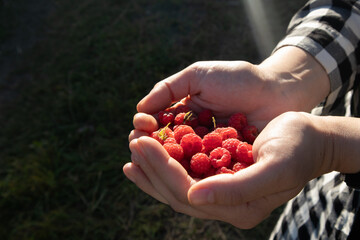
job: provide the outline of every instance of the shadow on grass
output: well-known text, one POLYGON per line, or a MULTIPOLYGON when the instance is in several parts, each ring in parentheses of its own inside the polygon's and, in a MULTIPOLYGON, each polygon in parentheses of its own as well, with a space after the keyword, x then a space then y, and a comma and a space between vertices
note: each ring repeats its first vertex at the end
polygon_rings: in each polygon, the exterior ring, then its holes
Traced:
MULTIPOLYGON (((72 1, 56 1, 54 14, 47 19, 49 26, 46 37, 24 56, 20 65, 8 77, 8 81, 18 80, 11 88, 16 93, 11 101, 1 107, 0 154, 0 239, 7 239, 235 239, 264 239, 272 228, 278 212, 255 229, 243 231, 222 222, 199 220, 173 212, 170 208, 151 199, 125 178, 121 166, 130 160, 127 137, 132 127, 131 123, 136 104, 151 88, 156 82, 199 60, 246 60, 254 62, 260 61, 250 33, 249 25, 241 3, 236 1, 144 0, 135 1, 97 0, 72 1)), ((0 92, 5 91, 10 86, 1 85, 0 92)))

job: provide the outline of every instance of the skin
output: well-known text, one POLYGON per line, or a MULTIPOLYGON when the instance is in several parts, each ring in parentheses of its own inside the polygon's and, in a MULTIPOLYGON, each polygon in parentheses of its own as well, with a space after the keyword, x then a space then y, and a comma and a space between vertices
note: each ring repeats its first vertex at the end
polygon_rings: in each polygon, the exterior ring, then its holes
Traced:
POLYGON ((145 192, 160 201, 171 206, 175 211, 201 218, 222 220, 240 228, 252 228, 268 216, 273 210, 298 194, 307 182, 316 177, 334 170, 345 172, 356 172, 360 170, 360 160, 356 159, 360 152, 357 147, 360 141, 359 119, 350 118, 324 117, 313 116, 307 113, 328 95, 330 87, 328 78, 322 66, 306 52, 295 47, 283 47, 258 66, 243 61, 227 62, 202 62, 194 64, 155 85, 151 92, 140 101, 137 107, 138 111, 133 120, 134 128, 129 137, 132 162, 125 164, 123 170, 126 176, 145 192), (256 164, 234 174, 225 174, 213 176, 202 180, 192 179, 178 162, 170 157, 162 146, 148 135, 159 127, 151 114, 167 108, 172 102, 182 101, 195 110, 207 108, 212 110, 218 118, 228 118, 233 112, 242 112, 248 116, 248 121, 262 130, 253 145, 253 154, 256 164))

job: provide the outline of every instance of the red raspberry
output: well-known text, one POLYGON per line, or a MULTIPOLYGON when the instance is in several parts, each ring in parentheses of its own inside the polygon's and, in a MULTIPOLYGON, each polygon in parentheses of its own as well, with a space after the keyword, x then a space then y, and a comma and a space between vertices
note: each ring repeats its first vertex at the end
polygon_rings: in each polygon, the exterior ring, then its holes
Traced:
POLYGON ((222 142, 222 147, 228 150, 230 153, 233 159, 237 158, 236 157, 236 151, 238 146, 241 142, 241 141, 235 138, 229 138, 222 142))
POLYGON ((221 135, 215 132, 211 132, 203 137, 202 143, 205 148, 205 152, 208 153, 214 149, 218 147, 221 147, 222 143, 222 139, 221 135))
POLYGON ((219 128, 223 128, 228 127, 228 124, 221 122, 220 123, 216 123, 215 126, 216 124, 215 129, 219 128))
POLYGON ((174 137, 177 143, 181 143, 180 142, 183 136, 189 133, 195 133, 192 127, 185 125, 180 125, 175 128, 174 129, 174 137))
POLYGON ((190 162, 190 167, 193 172, 198 174, 202 174, 206 173, 210 170, 211 166, 210 160, 208 156, 206 154, 202 153, 198 153, 194 155, 193 155, 190 162))
POLYGON ((248 167, 249 166, 250 166, 249 164, 242 162, 238 162, 234 164, 232 168, 233 171, 236 172, 237 172, 248 167))
POLYGON ((170 156, 180 162, 183 158, 184 157, 184 153, 183 149, 180 144, 174 143, 165 143, 163 146, 167 152, 168 152, 170 156))
POLYGON ((220 134, 222 138, 223 141, 229 138, 238 138, 238 133, 236 129, 232 127, 220 127, 222 128, 218 128, 214 130, 216 132, 220 134))
POLYGON ((245 115, 241 113, 234 113, 229 119, 228 124, 229 126, 234 128, 239 131, 241 131, 247 124, 247 119, 245 115))
POLYGON ((204 175, 203 173, 203 178, 205 178, 215 175, 217 170, 211 166, 211 167, 208 171, 208 173, 207 171, 204 175))
POLYGON ((186 157, 190 157, 197 153, 199 153, 201 150, 203 145, 202 144, 202 140, 199 136, 194 133, 189 133, 185 135, 181 138, 180 144, 184 150, 184 154, 186 157))
POLYGON ((245 140, 246 141, 251 144, 254 142, 259 133, 258 134, 258 130, 255 126, 249 125, 247 126, 245 126, 241 131, 241 133, 245 140))
POLYGON ((218 147, 211 151, 210 156, 211 163, 214 168, 226 167, 230 165, 231 161, 231 155, 229 151, 224 148, 220 147, 218 147))
POLYGON ((180 162, 179 160, 179 162, 188 173, 190 170, 190 163, 188 159, 183 158, 180 162))
POLYGON ((196 114, 191 111, 190 111, 186 113, 181 113, 177 114, 174 120, 174 124, 177 125, 188 125, 194 128, 198 126, 198 118, 196 114))
POLYGON ((164 142, 164 144, 169 143, 177 143, 174 137, 170 137, 166 138, 166 140, 164 142))
POLYGON ((151 134, 150 136, 158 141, 163 145, 165 140, 168 138, 173 138, 174 136, 174 132, 168 127, 164 127, 152 133, 151 134))
POLYGON ((219 168, 216 172, 216 174, 221 174, 228 173, 232 174, 236 173, 232 170, 225 167, 223 167, 219 168))
POLYGON ((179 114, 180 113, 186 113, 190 111, 190 110, 189 106, 185 105, 183 105, 179 104, 179 105, 175 107, 174 112, 175 116, 179 114))
POLYGON ((197 126, 194 130, 197 135, 203 138, 205 135, 209 133, 209 129, 207 127, 201 126, 197 126))
POLYGON ((170 123, 170 124, 173 123, 175 117, 173 113, 166 111, 160 111, 158 114, 158 119, 160 124, 164 126, 165 126, 170 123))
POLYGON ((207 109, 206 109, 202 111, 198 114, 198 116, 199 124, 203 126, 210 127, 212 127, 213 123, 213 114, 211 110, 207 109))
POLYGON ((252 152, 252 146, 249 144, 245 142, 241 142, 238 146, 236 152, 236 158, 238 162, 242 162, 250 164, 253 164, 254 162, 252 152))

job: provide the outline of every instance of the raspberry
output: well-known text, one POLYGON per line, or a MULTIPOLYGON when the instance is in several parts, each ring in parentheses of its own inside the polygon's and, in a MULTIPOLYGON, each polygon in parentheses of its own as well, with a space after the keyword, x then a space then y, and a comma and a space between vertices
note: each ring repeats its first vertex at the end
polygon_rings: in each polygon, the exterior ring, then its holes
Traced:
POLYGON ((231 162, 231 155, 229 151, 224 148, 220 147, 218 147, 211 151, 210 155, 210 159, 211 163, 214 168, 227 167, 231 162))
POLYGON ((225 167, 223 167, 219 168, 216 172, 216 174, 221 174, 228 173, 232 174, 236 173, 232 170, 225 167))
POLYGON ((168 138, 172 138, 174 137, 174 133, 170 128, 166 126, 167 127, 165 127, 153 132, 150 136, 155 139, 163 145, 165 140, 168 138))
POLYGON ((170 137, 166 138, 166 140, 164 142, 164 144, 169 143, 177 143, 174 137, 170 137))
POLYGON ((218 128, 214 130, 216 132, 220 134, 222 138, 223 141, 229 138, 238 138, 238 133, 236 129, 232 127, 220 127, 222 128, 218 128))
POLYGON ((228 150, 230 153, 233 159, 237 158, 236 157, 236 151, 238 146, 241 142, 241 141, 235 138, 229 138, 222 142, 222 147, 228 150))
POLYGON ((184 154, 186 157, 190 157, 197 153, 201 151, 203 145, 202 144, 202 140, 199 136, 194 133, 189 133, 185 135, 181 138, 180 144, 184 150, 184 154))
POLYGON ((179 162, 188 173, 190 170, 190 163, 188 159, 183 158, 180 162, 179 160, 179 162))
POLYGON ((224 128, 229 126, 225 123, 221 122, 217 123, 214 123, 214 126, 215 130, 219 128, 224 128))
POLYGON ((198 118, 196 114, 191 111, 190 111, 186 113, 181 113, 177 114, 174 120, 174 124, 177 125, 188 125, 194 128, 198 126, 198 118))
POLYGON ((183 136, 189 133, 195 133, 192 127, 185 125, 180 125, 175 128, 174 129, 174 137, 177 143, 181 143, 180 142, 183 136))
POLYGON ((205 135, 209 133, 209 129, 207 127, 203 126, 197 126, 194 130, 197 135, 203 138, 205 135))
POLYGON ((199 124, 203 126, 210 127, 213 125, 212 118, 213 118, 213 114, 211 110, 207 109, 206 109, 202 111, 198 114, 198 116, 199 124))
POLYGON ((229 119, 228 124, 229 126, 234 128, 239 131, 241 131, 247 124, 247 119, 245 115, 241 113, 234 113, 229 119))
POLYGON ((211 166, 211 167, 203 176, 203 178, 209 177, 215 175, 217 170, 218 169, 216 169, 211 166))
POLYGON ((204 150, 208 153, 214 149, 218 147, 221 147, 222 143, 222 139, 221 135, 215 132, 211 132, 203 137, 202 144, 203 144, 205 148, 204 150))
POLYGON ((250 166, 249 164, 241 162, 238 162, 234 164, 232 168, 233 171, 236 172, 237 172, 248 167, 249 166, 250 166))
POLYGON ((250 164, 254 163, 252 152, 252 146, 249 144, 245 142, 241 142, 238 146, 236 150, 236 158, 238 162, 242 162, 250 164))
POLYGON ((190 108, 186 105, 178 105, 177 107, 176 105, 174 112, 175 116, 179 114, 180 113, 186 113, 190 111, 190 108))
POLYGON ((190 162, 190 167, 193 172, 198 174, 202 174, 206 173, 210 170, 211 166, 210 160, 208 156, 206 154, 202 153, 198 153, 194 155, 193 155, 190 162))
POLYGON ((258 134, 258 130, 255 126, 249 125, 247 126, 245 126, 241 131, 242 136, 244 137, 245 141, 251 144, 254 142, 259 133, 258 134))
POLYGON ((159 123, 164 126, 165 126, 170 123, 170 124, 173 123, 175 117, 173 113, 166 111, 160 111, 158 114, 159 123))
POLYGON ((180 144, 174 143, 165 143, 163 146, 167 152, 168 152, 170 156, 180 162, 183 158, 184 157, 184 153, 183 149, 180 144))

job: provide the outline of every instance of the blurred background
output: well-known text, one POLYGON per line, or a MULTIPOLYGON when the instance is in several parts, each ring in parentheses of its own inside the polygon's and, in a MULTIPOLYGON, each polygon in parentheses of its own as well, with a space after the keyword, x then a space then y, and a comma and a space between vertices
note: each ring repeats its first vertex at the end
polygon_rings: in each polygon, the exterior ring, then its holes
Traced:
POLYGON ((132 118, 136 111, 136 104, 158 81, 199 60, 243 60, 258 63, 267 56, 285 33, 287 24, 292 16, 306 1, 266 0, 32 0, 0 0, 0 239, 218 239, 267 239, 281 209, 276 210, 268 219, 252 230, 241 230, 222 222, 196 219, 177 213, 138 190, 122 173, 122 166, 131 159, 127 137, 132 128, 132 118))

